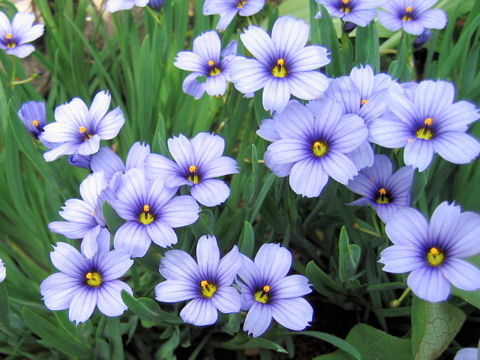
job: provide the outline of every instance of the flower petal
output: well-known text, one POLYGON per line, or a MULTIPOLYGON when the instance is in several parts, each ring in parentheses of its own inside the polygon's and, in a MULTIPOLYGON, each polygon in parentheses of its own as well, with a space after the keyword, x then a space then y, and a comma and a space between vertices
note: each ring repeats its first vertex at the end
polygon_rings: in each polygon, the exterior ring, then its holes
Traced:
POLYGON ((407 281, 408 285, 412 290, 415 295, 424 300, 432 302, 439 302, 444 301, 449 297, 451 290, 451 284, 442 274, 440 269, 427 266, 413 271, 409 274, 407 281))
POLYGON ((241 301, 240 294, 237 289, 231 286, 223 287, 218 289, 215 293, 211 300, 213 304, 220 312, 225 313, 236 313, 240 312, 241 301))
POLYGON ((98 293, 97 289, 92 289, 85 286, 78 291, 73 298, 70 304, 69 311, 69 320, 74 321, 77 325, 86 321, 89 319, 93 312, 97 303, 97 297, 98 293))
POLYGON ((396 216, 391 219, 386 225, 385 230, 389 238, 395 245, 412 246, 415 248, 420 248, 427 243, 427 237, 429 225, 427 220, 422 213, 415 209, 411 208, 403 208, 398 211, 396 216))
POLYGON ((289 183, 294 192, 300 195, 308 197, 318 197, 327 183, 329 178, 328 174, 323 167, 321 162, 316 159, 309 158, 296 162, 293 166, 290 172, 289 183))
POLYGON ((159 283, 155 288, 156 301, 171 303, 184 301, 200 297, 201 295, 201 290, 200 283, 195 284, 190 280, 169 280, 159 283))
POLYGON ((146 254, 151 243, 151 239, 144 225, 134 222, 129 221, 124 224, 119 228, 115 234, 114 239, 114 249, 122 249, 126 251, 131 257, 142 257, 146 254))
POLYGON ((192 324, 198 326, 206 326, 214 324, 218 318, 218 313, 216 308, 210 300, 210 299, 201 298, 197 298, 192 300, 181 310, 180 315, 184 322, 192 324))
POLYGON ((248 335, 253 335, 253 337, 257 337, 263 334, 267 330, 271 323, 272 317, 272 307, 267 305, 262 304, 255 301, 252 306, 248 312, 244 323, 243 330, 248 332, 248 335))
POLYGON ((230 195, 230 190, 228 186, 225 182, 221 180, 212 179, 208 179, 196 184, 191 187, 191 194, 193 198, 203 205, 209 207, 217 206, 226 201, 226 200, 230 195))
POLYGON ((313 319, 313 307, 304 299, 299 297, 297 298, 275 300, 272 304, 273 313, 273 317, 278 323, 291 330, 300 331, 306 328, 313 319))
POLYGON ((121 291, 124 290, 131 295, 133 295, 133 292, 129 285, 119 280, 114 280, 103 283, 102 285, 98 290, 98 297, 97 304, 100 311, 105 315, 110 317, 114 317, 119 316, 125 312, 128 308, 123 301, 121 295, 121 291))

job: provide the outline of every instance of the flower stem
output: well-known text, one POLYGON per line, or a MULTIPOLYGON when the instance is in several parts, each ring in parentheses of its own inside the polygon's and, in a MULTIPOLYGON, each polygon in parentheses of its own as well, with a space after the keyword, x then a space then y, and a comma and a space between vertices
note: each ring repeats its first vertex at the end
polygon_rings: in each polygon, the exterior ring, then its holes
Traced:
POLYGON ((390 306, 395 308, 400 306, 401 304, 401 303, 410 291, 411 289, 408 287, 407 287, 399 298, 391 301, 390 304, 390 306))
POLYGON ((13 91, 15 85, 16 71, 16 60, 14 56, 12 55, 11 54, 12 66, 12 73, 11 80, 10 84, 13 91))

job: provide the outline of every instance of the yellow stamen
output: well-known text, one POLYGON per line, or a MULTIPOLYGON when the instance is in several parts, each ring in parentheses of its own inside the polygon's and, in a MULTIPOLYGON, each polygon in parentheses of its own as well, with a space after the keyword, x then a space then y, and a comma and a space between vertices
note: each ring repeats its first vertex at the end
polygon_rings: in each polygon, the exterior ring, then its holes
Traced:
POLYGON ((405 8, 405 13, 402 18, 403 21, 411 21, 413 20, 413 16, 411 14, 413 11, 413 7, 409 6, 405 8))
POLYGON ((343 5, 344 4, 348 4, 349 2, 349 0, 342 0, 343 5))
POLYGON ((417 138, 425 140, 431 140, 433 137, 434 136, 432 131, 429 129, 428 125, 424 127, 418 130, 417 130, 415 134, 417 138))
POLYGON ((32 123, 32 124, 34 127, 38 127, 39 123, 37 120, 33 120, 32 123))
POLYGON ((321 157, 325 155, 327 153, 328 149, 328 148, 327 144, 320 141, 315 141, 312 147, 313 154, 317 157, 321 157))
POLYGON ((209 60, 208 63, 209 66, 212 67, 216 64, 215 63, 213 60, 209 60))
POLYGON ((389 204, 391 200, 387 195, 387 190, 383 187, 378 190, 378 192, 379 196, 377 197, 376 202, 378 204, 389 204))
POLYGON ((203 296, 207 298, 211 298, 215 293, 217 291, 217 287, 215 284, 211 283, 210 284, 207 280, 203 280, 200 284, 201 286, 201 291, 203 296))
POLYGON ((427 126, 432 126, 433 120, 431 117, 428 117, 428 118, 424 120, 424 124, 427 126))
POLYGON ((445 254, 439 249, 436 247, 431 247, 426 256, 427 261, 429 265, 435 267, 440 265, 444 262, 445 258, 445 254))
POLYGON ((189 168, 189 174, 187 175, 187 179, 191 181, 195 184, 198 184, 200 181, 199 177, 197 173, 197 167, 194 165, 190 165, 189 168))
POLYGON ((85 128, 87 127, 82 126, 79 128, 79 132, 81 133, 85 133, 87 129, 85 128))
POLYGON ((209 75, 213 77, 213 76, 217 76, 218 75, 222 72, 220 68, 216 67, 215 67, 211 68, 211 69, 209 73, 209 75))
POLYGON ((362 98, 361 103, 362 106, 366 104, 368 101, 367 99, 363 99, 362 98))
POLYGON ((144 224, 142 225, 147 225, 151 223, 155 220, 155 218, 150 212, 150 206, 146 204, 146 205, 143 206, 143 212, 141 213, 140 214, 138 219, 140 223, 144 224))
POLYGON ((11 33, 7 33, 5 37, 6 37, 7 41, 8 40, 12 39, 12 34, 11 33))
POLYGON ((95 212, 93 210, 91 213, 92 218, 93 217, 95 216, 95 212))
POLYGON ((98 287, 102 284, 103 280, 101 275, 97 272, 88 272, 85 276, 86 280, 86 284, 92 287, 98 287))
POLYGON ((408 139, 407 141, 410 143, 414 142, 413 141, 413 139, 408 139))
POLYGON ((405 9, 406 13, 411 13, 413 10, 414 9, 410 6, 409 6, 405 9))
POLYGON ((275 77, 281 78, 285 78, 286 77, 288 73, 286 68, 285 65, 285 60, 282 58, 281 58, 277 60, 277 64, 272 68, 272 75, 275 77))
POLYGON ((10 43, 7 43, 7 48, 10 49, 14 48, 16 47, 16 43, 12 42, 8 42, 10 43))
POLYGON ((340 9, 340 11, 345 12, 343 13, 348 14, 352 11, 351 10, 350 6, 342 6, 340 9))
POLYGON ((189 172, 192 173, 196 173, 197 171, 197 167, 194 165, 190 165, 189 168, 189 172))
POLYGON ((238 9, 242 9, 247 2, 247 0, 239 0, 238 3, 237 7, 238 9))
POLYGON ((268 294, 271 290, 271 288, 269 285, 265 285, 262 289, 254 294, 254 299, 258 302, 265 304, 269 302, 270 299, 269 298, 268 294))
POLYGON ((386 195, 387 193, 386 189, 385 188, 381 188, 379 191, 380 194, 382 195, 386 195))

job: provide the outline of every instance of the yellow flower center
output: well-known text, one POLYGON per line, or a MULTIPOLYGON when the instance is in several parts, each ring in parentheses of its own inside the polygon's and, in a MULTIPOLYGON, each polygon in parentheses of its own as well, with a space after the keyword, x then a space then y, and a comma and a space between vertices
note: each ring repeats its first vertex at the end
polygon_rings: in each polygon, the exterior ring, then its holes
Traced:
POLYGON ((38 127, 39 123, 37 120, 33 120, 32 123, 32 124, 34 127, 38 127))
POLYGON ((288 73, 285 64, 285 60, 282 58, 281 58, 277 60, 277 64, 272 68, 272 75, 275 77, 281 78, 285 78, 286 77, 288 73))
POLYGON ((420 139, 428 140, 432 139, 434 135, 431 129, 429 128, 431 127, 433 123, 433 118, 429 117, 424 120, 424 122, 425 126, 421 128, 416 131, 416 137, 420 139))
POLYGON ((367 99, 362 99, 361 102, 361 106, 365 105, 368 101, 367 99))
POLYGON ((11 40, 12 38, 12 34, 11 33, 7 33, 5 37, 6 37, 7 40, 11 40))
POLYGON ((413 16, 411 14, 413 11, 413 7, 409 6, 407 6, 405 10, 405 13, 402 18, 403 21, 411 21, 413 20, 413 16))
POLYGON ((87 129, 85 128, 87 127, 82 126, 79 128, 79 132, 81 133, 85 133, 87 129))
POLYGON ((254 299, 258 302, 265 304, 269 302, 269 298, 268 294, 271 290, 270 286, 269 285, 265 285, 262 289, 254 294, 254 299))
POLYGON ((217 291, 217 287, 215 284, 211 283, 210 283, 206 280, 204 280, 200 283, 202 295, 207 298, 211 298, 215 293, 217 291))
POLYGON ((197 171, 197 167, 194 165, 190 165, 189 168, 189 172, 187 176, 187 179, 191 181, 195 184, 198 184, 200 181, 197 171))
POLYGON ((239 0, 237 6, 238 9, 242 9, 245 5, 247 2, 247 0, 239 0))
MULTIPOLYGON (((347 5, 345 6, 340 7, 340 11, 344 12, 345 14, 349 14, 351 11, 351 7, 347 5)), ((344 3, 345 5, 345 1, 341 1, 344 3)), ((348 1, 347 2, 348 4, 348 1)))
POLYGON ((86 280, 86 284, 91 287, 99 287, 102 283, 103 282, 102 277, 99 272, 88 272, 85 276, 86 280))
POLYGON ((436 247, 432 247, 427 253, 426 258, 429 265, 435 267, 440 265, 444 262, 445 258, 445 254, 439 249, 436 247))
POLYGON ((376 201, 377 204, 388 204, 390 203, 390 199, 388 195, 387 194, 387 190, 383 187, 379 189, 378 194, 376 201))
POLYGON ((210 60, 208 61, 209 71, 209 75, 212 76, 216 76, 220 74, 222 72, 221 69, 215 66, 215 62, 214 60, 210 60))
POLYGON ((315 141, 312 146, 312 149, 313 153, 316 157, 320 157, 324 156, 327 152, 328 151, 328 147, 326 143, 319 141, 315 141))
POLYGON ((143 212, 141 212, 138 218, 139 222, 143 224, 143 225, 147 225, 151 223, 155 220, 155 217, 151 214, 150 210, 150 206, 147 204, 143 206, 143 212))

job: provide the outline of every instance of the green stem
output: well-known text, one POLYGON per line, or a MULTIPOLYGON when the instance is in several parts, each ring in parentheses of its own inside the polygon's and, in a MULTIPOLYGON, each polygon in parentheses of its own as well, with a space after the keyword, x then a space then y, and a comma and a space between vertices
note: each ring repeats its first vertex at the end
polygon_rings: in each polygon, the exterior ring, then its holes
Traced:
POLYGON ((11 80, 10 84, 13 91, 15 85, 16 71, 16 60, 14 56, 12 55, 11 54, 12 66, 12 73, 11 80))
POLYGON ((400 306, 405 297, 407 296, 411 289, 408 287, 407 287, 399 298, 391 301, 390 306, 395 308, 400 306))
POLYGON ((38 78, 38 73, 35 73, 30 77, 26 79, 22 80, 14 81, 12 81, 12 87, 16 85, 20 85, 28 83, 38 78))

